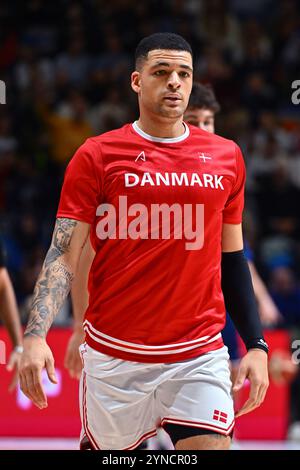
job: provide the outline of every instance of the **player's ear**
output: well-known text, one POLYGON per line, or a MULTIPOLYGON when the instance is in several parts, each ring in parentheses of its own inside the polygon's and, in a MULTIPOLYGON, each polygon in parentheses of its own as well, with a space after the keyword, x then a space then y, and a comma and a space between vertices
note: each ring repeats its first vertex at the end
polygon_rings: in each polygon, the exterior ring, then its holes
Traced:
POLYGON ((131 86, 134 92, 139 93, 140 89, 140 72, 136 71, 134 71, 131 75, 131 86))

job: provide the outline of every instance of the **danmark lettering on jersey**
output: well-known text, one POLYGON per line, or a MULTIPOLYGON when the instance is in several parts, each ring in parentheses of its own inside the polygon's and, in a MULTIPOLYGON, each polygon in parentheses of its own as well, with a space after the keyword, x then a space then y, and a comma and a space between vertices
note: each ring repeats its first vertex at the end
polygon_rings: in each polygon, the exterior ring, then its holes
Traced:
POLYGON ((224 190, 224 187, 222 183, 223 176, 205 173, 201 175, 194 173, 189 174, 184 172, 180 173, 170 172, 149 174, 149 172, 144 172, 142 176, 135 173, 125 173, 125 187, 133 187, 138 185, 143 186, 149 185, 152 186, 159 186, 163 185, 168 186, 195 186, 207 188, 218 189, 224 190))

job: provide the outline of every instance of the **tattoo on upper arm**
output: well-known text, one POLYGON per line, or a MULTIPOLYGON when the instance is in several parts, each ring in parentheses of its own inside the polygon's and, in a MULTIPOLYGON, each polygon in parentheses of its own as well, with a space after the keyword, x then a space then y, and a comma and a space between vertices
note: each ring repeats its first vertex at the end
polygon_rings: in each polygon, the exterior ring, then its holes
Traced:
POLYGON ((73 232, 78 223, 77 221, 69 219, 57 219, 50 248, 46 256, 43 268, 35 287, 30 318, 24 336, 36 336, 45 337, 56 315, 59 311, 70 290, 72 281, 74 276, 69 267, 58 258, 68 252, 73 232))

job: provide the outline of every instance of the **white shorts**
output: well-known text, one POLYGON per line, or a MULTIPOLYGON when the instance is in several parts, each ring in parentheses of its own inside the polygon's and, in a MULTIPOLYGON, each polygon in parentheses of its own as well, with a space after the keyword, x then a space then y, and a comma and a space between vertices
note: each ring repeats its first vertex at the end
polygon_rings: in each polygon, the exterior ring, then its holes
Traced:
POLYGON ((125 361, 101 353, 84 344, 80 349, 84 366, 80 386, 80 409, 82 425, 81 439, 86 436, 94 448, 104 450, 126 450, 135 449, 142 441, 155 435, 157 427, 170 423, 207 429, 226 435, 232 432, 234 424, 234 414, 229 365, 229 357, 226 346, 195 358, 175 363, 142 363, 125 361))

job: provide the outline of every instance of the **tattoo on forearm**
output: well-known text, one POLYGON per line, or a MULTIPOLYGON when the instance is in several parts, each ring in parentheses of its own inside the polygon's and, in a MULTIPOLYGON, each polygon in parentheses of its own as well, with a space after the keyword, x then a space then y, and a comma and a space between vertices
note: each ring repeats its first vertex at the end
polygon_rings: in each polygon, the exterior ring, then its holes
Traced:
POLYGON ((74 275, 70 272, 66 266, 59 262, 58 262, 54 264, 52 268, 52 271, 54 275, 58 275, 62 274, 64 275, 67 282, 71 283, 74 277, 74 275))
POLYGON ((24 336, 35 336, 46 337, 48 331, 53 321, 63 304, 70 290, 72 281, 75 274, 71 272, 67 265, 60 261, 59 257, 68 252, 73 232, 78 222, 68 219, 58 219, 55 227, 51 245, 45 260, 42 271, 35 287, 30 317, 24 336))
POLYGON ((53 235, 52 240, 51 246, 46 256, 45 262, 45 266, 47 266, 57 259, 61 255, 69 251, 69 247, 71 239, 72 234, 74 229, 78 223, 77 221, 69 219, 57 219, 53 235))

